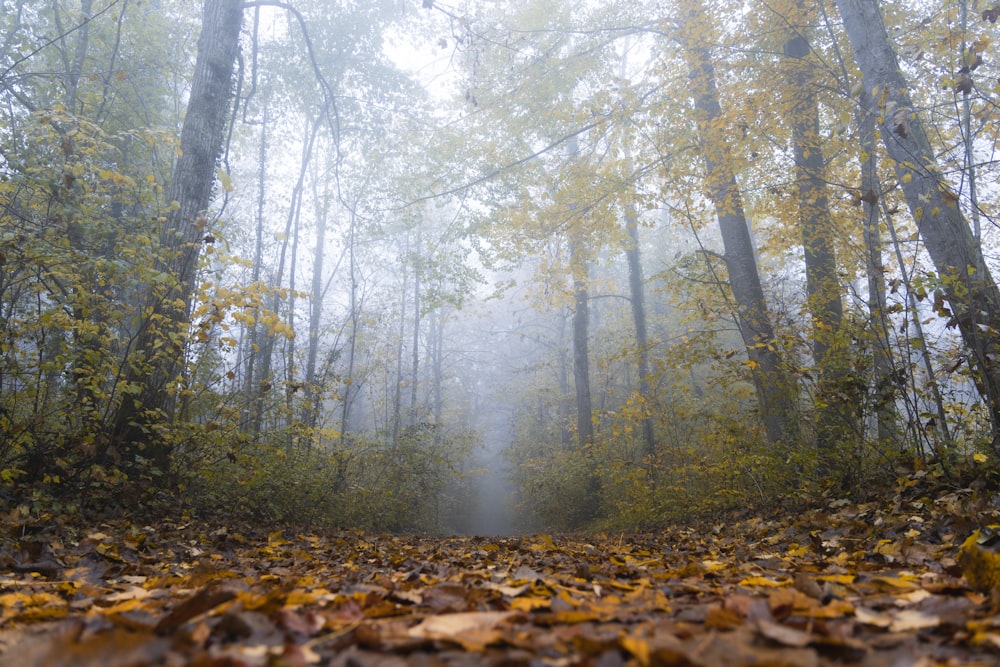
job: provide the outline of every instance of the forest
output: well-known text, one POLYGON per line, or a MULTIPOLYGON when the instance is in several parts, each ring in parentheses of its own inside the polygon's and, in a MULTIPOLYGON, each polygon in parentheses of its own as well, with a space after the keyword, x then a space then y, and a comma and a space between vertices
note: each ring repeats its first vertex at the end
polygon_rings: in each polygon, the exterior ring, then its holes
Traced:
POLYGON ((1000 554, 993 551, 1000 514, 1000 268, 1000 63, 994 43, 1000 6, 979 0, 693 0, 585 2, 581 0, 0 0, 0 537, 0 665, 340 665, 409 664, 541 664, 662 665, 993 664, 1000 646, 1000 554))
POLYGON ((1000 414, 1000 295, 995 284, 998 66, 990 46, 999 9, 959 4, 680 3, 675 6, 531 2, 491 4, 208 2, 202 14, 184 2, 4 2, 0 215, 0 471, 5 495, 28 510, 51 503, 83 511, 110 501, 143 504, 168 495, 191 511, 377 530, 473 533, 649 526, 728 509, 835 497, 894 483, 900 469, 939 468, 949 474, 986 472, 996 457, 1000 414))

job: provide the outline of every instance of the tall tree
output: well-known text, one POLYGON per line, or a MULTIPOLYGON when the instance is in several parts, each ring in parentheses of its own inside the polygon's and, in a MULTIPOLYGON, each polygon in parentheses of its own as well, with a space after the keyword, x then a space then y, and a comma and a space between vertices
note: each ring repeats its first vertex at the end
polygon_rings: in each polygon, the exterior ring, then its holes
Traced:
MULTIPOLYGON (((573 303, 572 329, 573 367, 575 386, 578 446, 582 449, 593 441, 593 412, 590 381, 589 356, 590 311, 588 258, 584 246, 583 207, 574 199, 569 204, 570 217, 568 233, 569 259, 569 266, 573 303)), ((577 137, 572 137, 568 143, 568 151, 571 164, 575 163, 579 150, 577 137)))
POLYGON ((988 409, 993 428, 994 447, 1000 447, 1000 337, 1000 292, 985 262, 980 244, 970 229, 957 197, 939 168, 922 120, 911 98, 909 86, 900 68, 896 53, 890 41, 878 4, 875 0, 836 0, 867 93, 872 97, 879 120, 879 132, 910 210, 938 274, 937 279, 977 371, 977 387, 988 409))
POLYGON ((593 411, 590 384, 589 357, 589 329, 590 311, 587 262, 579 234, 571 231, 570 246, 570 265, 573 302, 572 328, 573 368, 576 401, 577 429, 578 446, 582 448, 591 443, 594 435, 593 422, 593 411))
POLYGON ((184 346, 194 289, 195 271, 207 222, 206 215, 215 181, 216 163, 221 153, 231 96, 231 89, 242 19, 242 0, 205 0, 202 28, 189 100, 181 133, 180 156, 175 167, 167 198, 171 205, 160 235, 160 255, 157 260, 164 277, 165 291, 155 284, 150 287, 148 313, 136 345, 136 360, 130 366, 130 378, 140 389, 136 398, 122 402, 112 429, 112 440, 133 457, 142 450, 160 471, 169 468, 170 442, 155 436, 156 426, 173 417, 177 395, 175 384, 184 371, 184 346))
POLYGON ((855 115, 858 128, 861 181, 861 194, 859 198, 862 206, 865 253, 865 270, 868 288, 868 309, 872 332, 874 401, 876 417, 876 433, 879 446, 884 446, 896 439, 895 383, 892 377, 891 338, 886 299, 885 270, 882 255, 881 231, 879 225, 880 215, 878 195, 881 189, 878 176, 876 149, 875 115, 868 109, 871 105, 867 95, 862 92, 861 103, 857 108, 855 115))
POLYGON ((777 341, 765 301, 752 240, 724 131, 725 118, 723 114, 716 85, 714 58, 710 47, 712 31, 707 13, 699 0, 692 0, 679 9, 676 36, 682 47, 690 72, 690 92, 693 97, 699 145, 704 165, 705 189, 714 206, 723 242, 730 289, 737 305, 738 324, 748 357, 759 403, 761 419, 770 443, 792 446, 798 438, 796 385, 782 364, 777 341))
MULTIPOLYGON (((628 277, 630 304, 634 328, 637 357, 638 391, 641 401, 641 409, 646 412, 642 419, 642 437, 645 456, 650 459, 656 453, 656 446, 651 405, 652 396, 650 384, 649 344, 645 300, 644 278, 639 229, 639 215, 635 200, 635 191, 638 185, 625 177, 623 184, 625 191, 623 195, 623 209, 625 233, 624 248, 628 269, 628 277)), ((623 148, 625 167, 629 169, 633 168, 633 159, 629 134, 626 130, 623 137, 623 148)), ((619 68, 619 77, 623 83, 627 80, 627 60, 628 48, 627 43, 619 68)))
POLYGON ((654 456, 656 449, 656 445, 650 401, 653 399, 650 384, 649 345, 645 302, 644 283, 638 221, 638 212, 630 200, 625 206, 625 230, 627 235, 625 251, 628 267, 629 292, 637 352, 638 391, 642 401, 642 409, 648 412, 642 417, 642 439, 646 456, 654 456))
POLYGON ((788 35, 783 48, 788 116, 791 132, 795 170, 795 189, 805 262, 807 302, 812 321, 812 353, 819 375, 817 385, 817 443, 826 468, 836 467, 838 445, 856 431, 854 408, 856 399, 846 387, 849 376, 842 328, 843 308, 835 247, 835 229, 830 210, 825 161, 819 119, 819 88, 809 35, 808 10, 803 0, 795 0, 787 4, 788 10, 783 18, 788 35))

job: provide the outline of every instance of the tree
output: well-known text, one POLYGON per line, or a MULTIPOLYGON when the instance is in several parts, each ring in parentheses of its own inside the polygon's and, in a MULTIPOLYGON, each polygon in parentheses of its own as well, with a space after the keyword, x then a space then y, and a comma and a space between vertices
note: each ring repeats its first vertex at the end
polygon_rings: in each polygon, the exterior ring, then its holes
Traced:
MULTIPOLYGON (((628 266, 629 295, 636 341, 637 356, 638 392, 642 400, 643 411, 651 411, 650 401, 653 399, 650 384, 649 343, 647 326, 643 274, 638 223, 638 213, 632 203, 626 203, 624 212, 627 237, 625 252, 628 266)), ((654 456, 656 449, 653 421, 651 414, 646 414, 642 420, 642 435, 646 456, 654 456)))
POLYGON ((865 90, 872 98, 879 120, 879 132, 910 210, 937 271, 937 285, 950 305, 953 323, 957 325, 977 371, 977 387, 988 409, 992 421, 994 448, 1000 447, 1000 335, 1000 292, 985 262, 980 244, 974 236, 960 207, 958 198, 939 168, 922 119, 912 101, 908 86, 889 38, 878 4, 873 0, 836 0, 857 63, 862 73, 865 90))
POLYGON ((782 20, 787 21, 788 36, 783 48, 787 100, 795 169, 795 191, 805 264, 807 303, 812 321, 812 352, 819 376, 817 384, 817 443, 825 468, 837 468, 838 447, 856 431, 855 397, 849 386, 847 350, 842 329, 843 308, 835 247, 836 232, 830 210, 825 160, 819 120, 819 90, 808 32, 807 11, 804 0, 793 0, 782 20))
POLYGON ((699 145, 704 165, 705 192, 714 205, 725 250, 725 261, 729 278, 728 283, 736 303, 738 325, 746 350, 759 402, 760 416, 770 442, 788 447, 797 441, 798 434, 795 385, 783 366, 765 301, 740 189, 735 177, 722 126, 725 122, 716 86, 713 56, 709 46, 709 21, 703 6, 696 0, 679 9, 676 37, 681 44, 690 71, 691 93, 694 103, 699 145))
POLYGON ((897 435, 895 401, 896 388, 892 377, 891 340, 891 329, 888 318, 881 236, 879 225, 880 209, 877 194, 881 189, 878 176, 876 152, 875 115, 869 110, 870 98, 862 91, 861 103, 854 112, 858 129, 861 184, 862 195, 858 198, 862 205, 864 246, 865 250, 865 268, 868 290, 868 309, 872 333, 871 345, 873 350, 873 381, 878 445, 884 446, 895 440, 897 435))
POLYGON ((52 2, 43 9, 19 1, 8 15, 4 4, 0 90, 6 115, 0 123, 0 224, 4 261, 0 270, 1 350, 24 349, 25 356, 4 354, 4 399, 16 405, 15 418, 5 424, 19 432, 22 417, 32 424, 32 438, 14 437, 31 476, 53 473, 67 479, 85 479, 92 464, 114 465, 119 457, 106 434, 109 418, 132 389, 125 372, 143 305, 138 298, 140 287, 157 277, 150 266, 150 238, 170 160, 162 158, 175 152, 161 128, 175 124, 171 75, 182 45, 158 38, 187 20, 168 4, 152 16, 136 5, 94 7, 88 2, 75 9, 71 3, 52 2), (148 78, 120 68, 124 59, 150 65, 148 78), (33 311, 34 331, 15 325, 19 318, 33 311), (21 373, 37 363, 35 372, 21 373))
MULTIPOLYGON (((644 277, 639 229, 639 213, 637 209, 635 191, 638 185, 626 178, 623 184, 625 191, 622 204, 626 237, 624 250, 628 267, 628 279, 630 304, 632 315, 637 353, 638 394, 641 400, 640 409, 646 412, 642 419, 642 437, 647 458, 655 456, 656 450, 656 443, 650 403, 652 399, 650 382, 649 345, 645 300, 644 277)), ((633 164, 631 145, 627 131, 623 140, 623 151, 626 168, 632 168, 633 164)), ((620 62, 619 77, 624 82, 627 77, 627 49, 620 62)))
POLYGON ((215 181, 216 165, 221 152, 231 98, 231 89, 242 19, 242 2, 238 0, 206 0, 190 96, 181 133, 180 154, 167 195, 170 205, 159 239, 158 267, 162 273, 162 282, 149 286, 147 312, 130 364, 130 379, 142 386, 136 398, 122 402, 110 435, 126 458, 133 458, 141 452, 162 472, 168 469, 171 443, 156 432, 156 427, 172 419, 175 411, 179 378, 184 375, 185 341, 194 290, 195 271, 208 221, 207 214, 215 181))

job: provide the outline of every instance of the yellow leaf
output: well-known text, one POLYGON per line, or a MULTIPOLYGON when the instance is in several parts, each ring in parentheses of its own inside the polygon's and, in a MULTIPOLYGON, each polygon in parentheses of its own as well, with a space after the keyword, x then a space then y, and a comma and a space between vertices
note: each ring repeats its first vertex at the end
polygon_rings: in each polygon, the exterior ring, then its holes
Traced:
POLYGON ((754 576, 745 578, 739 582, 739 585, 745 586, 764 587, 784 587, 788 585, 789 581, 778 581, 762 576, 754 576))
POLYGON ((901 577, 881 576, 876 576, 871 579, 872 583, 879 584, 882 588, 892 590, 913 590, 919 587, 915 582, 901 577))
POLYGON ((1000 588, 1000 554, 990 551, 979 546, 980 531, 976 530, 963 543, 957 557, 957 561, 960 566, 967 581, 972 588, 985 591, 1000 588))
POLYGON ((538 609, 548 608, 551 602, 550 599, 534 597, 520 597, 510 601, 510 607, 517 610, 529 612, 538 609))
POLYGON ((623 648, 635 657, 638 662, 644 667, 650 665, 650 653, 648 643, 643 639, 631 636, 621 638, 620 643, 623 648))
POLYGON ((228 173, 224 170, 220 168, 217 172, 218 177, 221 185, 226 192, 232 192, 234 188, 230 177, 228 173))
POLYGON ((137 598, 132 599, 128 599, 110 607, 96 609, 97 612, 103 615, 111 615, 133 611, 141 607, 142 601, 137 598))

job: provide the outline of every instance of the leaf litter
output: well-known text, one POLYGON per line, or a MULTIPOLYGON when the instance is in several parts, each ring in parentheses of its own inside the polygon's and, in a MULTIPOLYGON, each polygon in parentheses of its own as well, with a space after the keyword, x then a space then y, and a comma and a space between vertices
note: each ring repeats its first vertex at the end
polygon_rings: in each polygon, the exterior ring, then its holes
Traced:
POLYGON ((889 502, 856 504, 838 501, 791 517, 757 517, 626 534, 494 537, 416 537, 348 531, 313 533, 162 520, 153 525, 108 520, 86 531, 59 520, 6 516, 7 535, 0 544, 0 667, 127 667, 193 665, 200 667, 389 667, 406 665, 693 666, 803 666, 994 665, 1000 663, 1000 557, 989 545, 990 526, 999 522, 996 498, 972 489, 942 490, 931 499, 911 487, 889 502))

